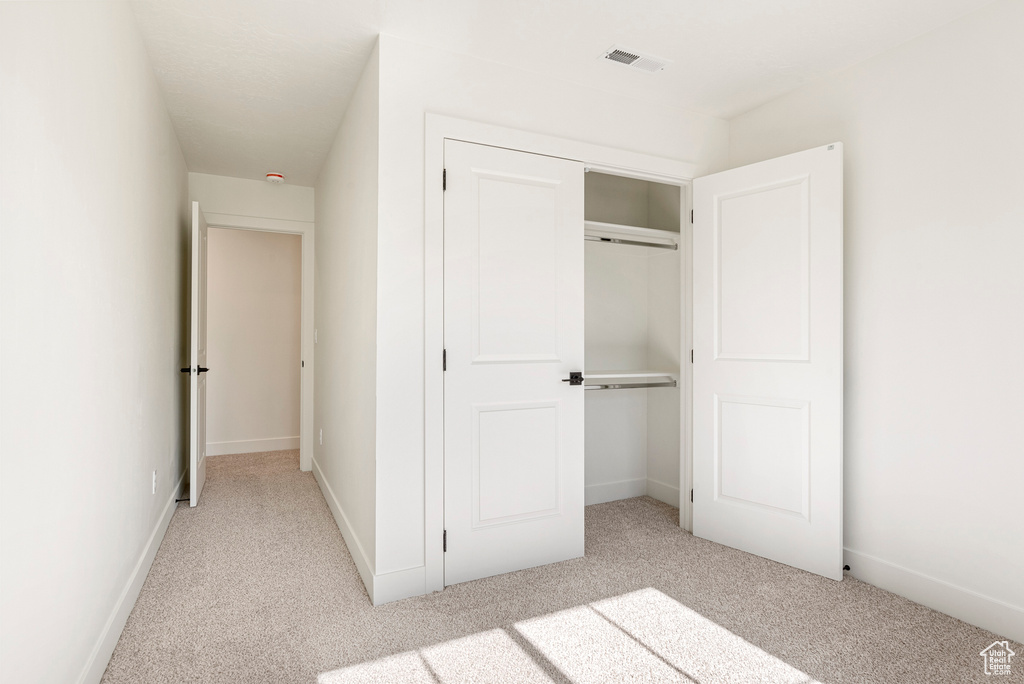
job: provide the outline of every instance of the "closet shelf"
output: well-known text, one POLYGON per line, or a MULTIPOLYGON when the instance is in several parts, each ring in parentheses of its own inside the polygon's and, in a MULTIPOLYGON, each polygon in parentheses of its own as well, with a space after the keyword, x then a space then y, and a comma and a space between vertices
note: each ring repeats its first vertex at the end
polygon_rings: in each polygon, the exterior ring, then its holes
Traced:
POLYGON ((641 371, 615 371, 601 370, 601 371, 584 372, 584 388, 591 390, 626 389, 652 388, 659 387, 677 387, 678 372, 645 370, 641 371))
POLYGON ((616 243, 665 249, 678 249, 680 233, 671 231, 634 226, 593 221, 584 221, 584 234, 586 239, 606 241, 616 243))

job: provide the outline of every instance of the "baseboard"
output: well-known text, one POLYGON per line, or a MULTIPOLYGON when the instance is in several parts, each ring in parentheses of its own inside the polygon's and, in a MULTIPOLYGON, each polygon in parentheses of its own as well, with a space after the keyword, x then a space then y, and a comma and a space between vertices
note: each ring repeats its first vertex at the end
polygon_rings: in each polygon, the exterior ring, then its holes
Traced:
POLYGON ((647 479, 633 479, 614 482, 589 485, 585 486, 585 505, 591 505, 640 496, 647 494, 647 479))
POLYGON ((207 442, 206 456, 212 456, 299 449, 300 445, 300 436, 290 436, 288 437, 265 438, 250 440, 239 440, 216 442, 207 442))
POLYGON ((80 675, 77 680, 78 684, 90 684, 100 682, 128 618, 136 602, 171 519, 176 509, 176 500, 180 497, 187 472, 187 468, 179 479, 139 558, 106 623, 80 675))
POLYGON ((340 530, 369 596, 373 602, 375 587, 375 576, 373 570, 373 565, 367 556, 332 489, 323 474, 315 456, 312 460, 312 472, 340 530))
POLYGON ((646 494, 651 497, 679 509, 680 501, 680 495, 679 488, 650 478, 646 482, 646 494))
POLYGON ((374 577, 372 601, 375 606, 402 599, 426 594, 426 570, 423 565, 411 568, 377 575, 374 577))
POLYGON ((844 563, 850 566, 850 573, 858 579, 964 621, 1024 644, 1024 609, 999 600, 863 553, 844 548, 844 563))

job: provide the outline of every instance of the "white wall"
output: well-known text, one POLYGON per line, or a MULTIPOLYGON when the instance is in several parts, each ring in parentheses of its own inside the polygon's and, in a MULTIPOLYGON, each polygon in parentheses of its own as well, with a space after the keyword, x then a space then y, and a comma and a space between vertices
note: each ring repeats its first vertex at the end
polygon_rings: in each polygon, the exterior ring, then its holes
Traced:
POLYGON ((740 165, 841 139, 845 145, 845 528, 846 557, 854 575, 1019 640, 1024 640, 1024 538, 1020 530, 1024 473, 1024 317, 1021 313, 1024 293, 1024 202, 1024 125, 1024 2, 1003 0, 820 83, 804 88, 731 121, 731 165, 740 165))
POLYGON ((294 185, 287 182, 283 184, 274 184, 264 181, 190 172, 188 176, 190 200, 199 201, 203 213, 217 213, 251 217, 267 218, 314 222, 314 188, 294 185))
POLYGON ((208 325, 207 436, 207 455, 231 454, 299 448, 300 408, 301 236, 267 232, 216 228, 210 227, 208 242, 208 325))
POLYGON ((39 683, 98 682, 169 521, 184 468, 187 378, 177 370, 186 364, 187 182, 185 164, 129 7, 121 3, 0 2, 0 261, 0 437, 0 584, 0 680, 39 683), (156 494, 151 493, 152 471, 158 471, 156 494))
POLYGON ((438 113, 702 164, 724 164, 727 147, 727 123, 716 119, 636 102, 549 77, 420 46, 385 35, 380 38, 380 189, 377 276, 377 419, 376 456, 377 573, 419 572, 424 566, 424 150, 425 112, 438 113))
POLYGON ((318 331, 315 378, 315 429, 323 432, 323 443, 315 447, 313 471, 343 533, 363 580, 371 587, 375 555, 375 482, 377 294, 378 150, 378 90, 379 56, 375 48, 367 64, 317 182, 315 193, 317 226, 315 319, 318 331))
MULTIPOLYGON (((647 465, 647 494, 678 508, 680 499, 681 439, 680 400, 686 384, 681 365, 682 325, 681 301, 682 292, 680 251, 652 250, 648 260, 648 314, 647 347, 648 367, 653 370, 663 369, 680 371, 676 388, 660 388, 648 390, 647 422, 648 426, 647 465)), ((675 223, 679 226, 679 206, 674 206, 675 223)))
MULTIPOLYGON (((585 301, 585 343, 586 371, 609 370, 648 370, 648 259, 645 248, 589 242, 584 243, 585 261, 584 293, 585 301)), ((585 391, 585 480, 587 505, 646 494, 648 437, 647 422, 648 391, 641 389, 607 391, 585 391)))

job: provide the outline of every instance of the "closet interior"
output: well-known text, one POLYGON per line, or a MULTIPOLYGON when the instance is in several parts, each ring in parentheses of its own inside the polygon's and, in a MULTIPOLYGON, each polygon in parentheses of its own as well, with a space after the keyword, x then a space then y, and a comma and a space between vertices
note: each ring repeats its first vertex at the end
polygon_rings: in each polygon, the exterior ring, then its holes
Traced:
POLYGON ((680 460, 681 306, 682 217, 688 200, 685 186, 637 179, 589 170, 585 179, 585 476, 587 505, 638 496, 646 494, 677 507, 679 503, 680 460))

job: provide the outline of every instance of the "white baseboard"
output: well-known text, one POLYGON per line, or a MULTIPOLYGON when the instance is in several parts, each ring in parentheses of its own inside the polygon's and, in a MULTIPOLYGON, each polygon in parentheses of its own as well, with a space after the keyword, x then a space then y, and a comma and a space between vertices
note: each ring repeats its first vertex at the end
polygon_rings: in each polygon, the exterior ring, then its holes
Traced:
POLYGON ((332 489, 324 476, 317 460, 312 458, 312 469, 315 479, 318 483, 344 539, 373 605, 377 605, 401 599, 425 594, 425 566, 419 566, 378 575, 373 572, 373 566, 367 556, 332 489))
POLYGON ((585 505, 591 505, 635 497, 642 496, 647 493, 647 480, 643 478, 590 485, 585 486, 585 505))
POLYGON ((974 625, 1024 644, 1024 609, 999 600, 863 553, 844 548, 844 563, 850 566, 850 573, 858 579, 974 625))
POLYGON ((216 442, 207 442, 206 456, 212 456, 300 449, 300 436, 290 436, 288 437, 265 438, 250 440, 239 440, 216 442))
POLYGON ((402 599, 426 594, 426 570, 424 566, 418 566, 412 568, 376 575, 374 579, 373 605, 378 605, 402 599))
POLYGON ((186 469, 175 486, 150 536, 97 641, 77 680, 78 684, 90 684, 100 682, 128 618, 137 600, 170 521, 176 509, 176 501, 180 496, 188 470, 186 469))
POLYGON ((646 494, 653 498, 668 504, 679 509, 680 501, 680 495, 679 488, 650 478, 646 482, 646 494))
POLYGON ((374 595, 375 578, 371 561, 367 556, 332 489, 323 474, 315 456, 312 460, 312 472, 340 530, 372 602, 374 595))

